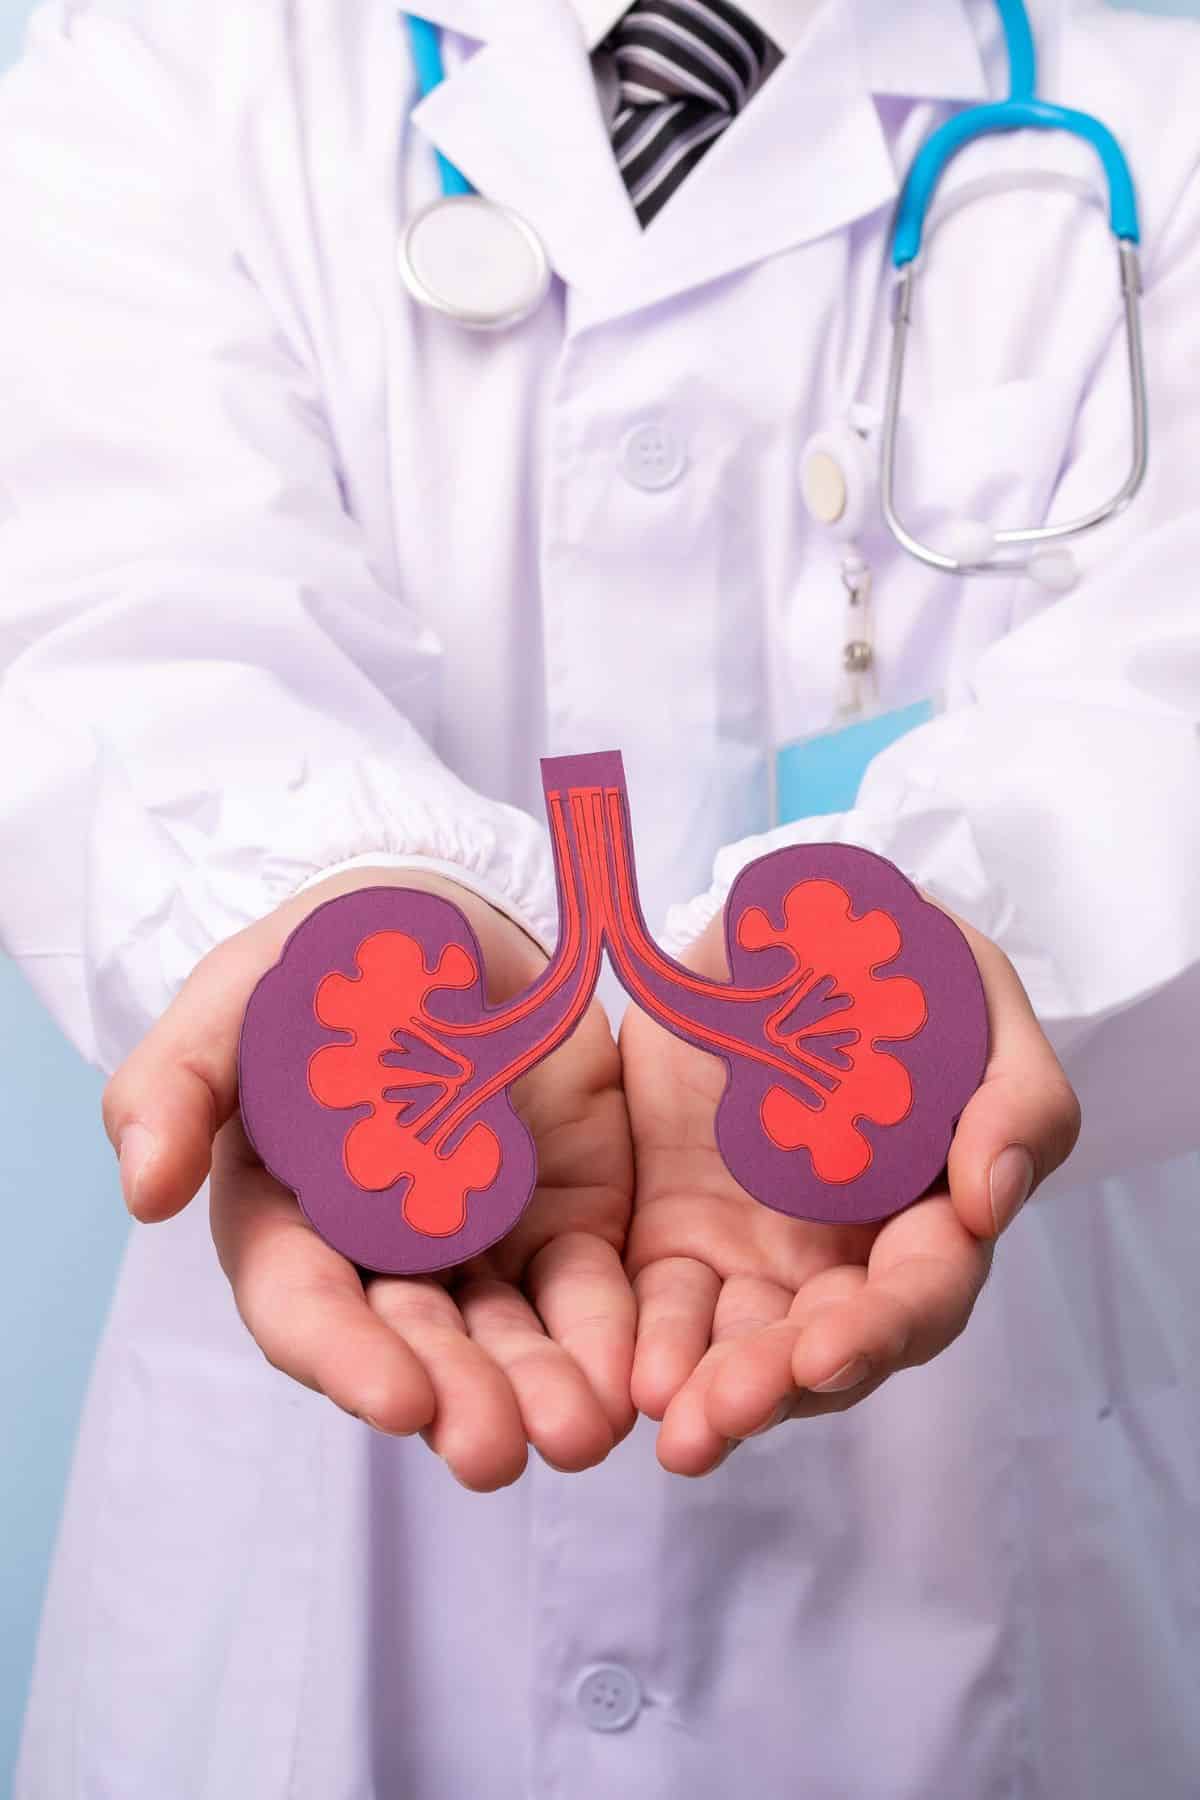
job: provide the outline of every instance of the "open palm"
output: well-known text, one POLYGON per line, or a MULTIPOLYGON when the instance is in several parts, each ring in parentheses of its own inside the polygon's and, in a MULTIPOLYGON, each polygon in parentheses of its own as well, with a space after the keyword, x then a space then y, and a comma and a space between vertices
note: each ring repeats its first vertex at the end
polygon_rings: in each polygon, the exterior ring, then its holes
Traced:
POLYGON ((434 1278, 373 1276, 365 1287, 368 1305, 420 1363, 434 1392, 434 1415, 422 1434, 466 1485, 483 1489, 503 1485, 522 1472, 528 1442, 554 1467, 577 1470, 600 1461, 634 1422, 630 1385, 635 1313, 633 1296, 621 1264, 631 1202, 632 1159, 616 1049, 604 1013, 593 1006, 570 1039, 512 1089, 513 1106, 538 1145, 538 1187, 516 1227, 489 1251, 434 1278))
POLYGON ((236 1106, 236 1043, 245 1003, 259 976, 274 963, 289 932, 320 902, 352 887, 384 883, 425 887, 453 899, 471 921, 484 955, 489 999, 499 1003, 530 985, 545 961, 517 927, 472 894, 432 875, 369 869, 329 880, 219 946, 196 967, 177 999, 113 1078, 105 1095, 105 1122, 121 1153, 122 1179, 130 1209, 143 1222, 169 1217, 189 1202, 209 1171, 213 1236, 242 1317, 272 1364, 385 1432, 422 1435, 465 1486, 496 1488, 519 1476, 531 1444, 554 1465, 575 1470, 600 1461, 634 1421, 629 1385, 635 1330, 633 1296, 621 1261, 632 1192, 632 1156, 616 1046, 601 1008, 592 1005, 571 1037, 513 1087, 511 1100, 537 1145, 540 1185, 516 1228, 484 1254, 436 1278, 366 1276, 314 1232, 292 1194, 270 1176, 248 1143, 236 1106))
MULTIPOLYGON (((967 930, 988 997, 993 1047, 983 1085, 964 1112, 952 1145, 947 1180, 915 1204, 878 1225, 834 1226, 801 1222, 756 1203, 726 1170, 716 1147, 714 1120, 726 1077, 724 1064, 667 1033, 636 1007, 627 1013, 619 1041, 637 1165, 636 1204, 627 1257, 638 1301, 639 1324, 632 1390, 638 1409, 662 1421, 658 1456, 675 1473, 697 1475, 715 1468, 736 1442, 786 1418, 843 1409, 868 1396, 891 1372, 937 1355, 963 1329, 988 1272, 994 1236, 1016 1209, 1008 1193, 1024 1193, 1068 1154, 1078 1130, 1078 1107, 1011 967, 994 945, 967 930)), ((686 959, 702 975, 728 978, 719 918, 686 959)))

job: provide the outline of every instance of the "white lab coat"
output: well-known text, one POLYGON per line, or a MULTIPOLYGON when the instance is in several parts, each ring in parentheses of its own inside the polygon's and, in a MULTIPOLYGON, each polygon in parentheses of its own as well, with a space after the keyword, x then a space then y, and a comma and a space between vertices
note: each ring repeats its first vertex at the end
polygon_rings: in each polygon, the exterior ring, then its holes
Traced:
MULTIPOLYGON (((555 901, 538 808, 537 754, 624 749, 647 908, 686 937, 766 823, 766 747, 829 725, 845 628, 836 552, 799 507, 797 457, 807 434, 882 394, 888 224, 898 169, 949 104, 999 89, 993 11, 954 0, 827 0, 766 86, 643 237, 636 230, 598 118, 583 34, 567 0, 429 0, 456 72, 415 114, 406 44, 389 0, 57 0, 0 96, 0 731, 2 938, 85 1055, 113 1068, 205 950, 321 869, 357 855, 431 858, 548 937, 555 901), (565 288, 521 331, 474 337, 413 309, 395 273, 397 220, 435 190, 429 138, 539 228, 565 288), (645 427, 676 478, 645 485, 645 427)), ((1045 4, 1036 17, 1049 93, 1100 114, 1126 144, 1143 200, 1154 454, 1143 497, 1081 550, 1082 581, 1062 599, 1016 580, 948 581, 872 536, 882 705, 941 694, 947 710, 876 761, 851 812, 790 830, 879 848, 1011 954, 1083 1097, 1087 1129, 1075 1161, 1015 1225, 965 1336, 853 1412, 770 1433, 698 1484, 665 1476, 644 1425, 597 1471, 567 1478, 539 1464, 499 1496, 470 1497, 421 1446, 382 1439, 270 1369, 240 1328, 197 1206, 132 1241, 88 1406, 46 1614, 18 1785, 19 1800, 666 1800, 803 1793, 817 1800, 1183 1799, 1200 1791, 1200 1355, 1194 1022, 1200 998, 1200 532, 1195 453, 1200 404, 1200 33, 1188 25, 1045 4), (624 1732, 590 1731, 575 1688, 593 1663, 619 1663, 640 1686, 641 1713, 624 1732)), ((923 523, 947 511, 1006 524, 1081 510, 1121 481, 1128 422, 1114 255, 1100 216, 1071 194, 1017 188, 946 222, 919 303, 902 487, 923 523)), ((973 149, 950 184, 1002 167, 1095 175, 1078 144, 1024 135, 973 149)))

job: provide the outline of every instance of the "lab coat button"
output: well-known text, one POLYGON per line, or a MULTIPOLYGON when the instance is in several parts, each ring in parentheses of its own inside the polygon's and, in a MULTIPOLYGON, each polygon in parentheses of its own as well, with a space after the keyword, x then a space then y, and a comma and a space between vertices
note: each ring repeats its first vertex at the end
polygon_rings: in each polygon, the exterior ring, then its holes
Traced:
POLYGON ((586 1671, 579 1682, 576 1694, 576 1701, 584 1721, 591 1730, 603 1732, 622 1730, 634 1721, 642 1706, 641 1688, 633 1673, 620 1664, 599 1664, 586 1671))
POLYGON ((650 491, 665 489, 678 480, 686 465, 686 456, 682 442, 671 428, 659 422, 645 422, 634 427, 625 435, 621 447, 621 466, 627 479, 633 486, 650 491))

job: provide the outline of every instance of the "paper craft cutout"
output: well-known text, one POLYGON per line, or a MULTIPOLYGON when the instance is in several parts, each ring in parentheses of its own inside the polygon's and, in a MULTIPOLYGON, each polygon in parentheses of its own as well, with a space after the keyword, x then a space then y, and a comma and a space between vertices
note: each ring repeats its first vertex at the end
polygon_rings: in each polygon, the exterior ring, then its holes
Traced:
POLYGON ((649 935, 638 899, 628 798, 618 752, 544 760, 542 774, 558 884, 560 931, 554 958, 529 990, 498 1008, 485 1004, 481 951, 466 918, 448 899, 415 890, 375 886, 324 902, 296 928, 249 1000, 240 1041, 240 1103, 246 1131, 267 1169, 295 1193, 309 1221, 337 1250, 369 1270, 417 1274, 451 1267, 484 1250, 514 1227, 536 1186, 536 1149, 508 1099, 509 1086, 564 1041, 584 1015, 606 951, 629 996, 669 1031, 724 1061, 729 1075, 716 1115, 716 1144, 730 1172, 756 1200, 800 1219, 848 1223, 880 1220, 914 1201, 942 1172, 957 1117, 982 1078, 988 1045, 987 1010, 975 960, 959 929, 886 860, 847 845, 785 847, 746 866, 734 884, 724 913, 731 982, 707 981, 667 957, 649 935))

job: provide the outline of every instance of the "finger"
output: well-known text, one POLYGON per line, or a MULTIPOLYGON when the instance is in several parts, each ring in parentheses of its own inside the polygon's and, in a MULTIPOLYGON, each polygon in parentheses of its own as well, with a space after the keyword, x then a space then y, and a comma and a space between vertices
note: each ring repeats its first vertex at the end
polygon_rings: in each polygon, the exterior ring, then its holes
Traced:
POLYGON ((791 1295, 781 1285, 755 1278, 738 1277, 724 1283, 714 1315, 714 1341, 695 1370, 667 1407, 659 1434, 657 1450, 660 1463, 671 1472, 691 1476, 710 1473, 723 1462, 731 1447, 731 1436, 714 1426, 708 1405, 711 1388, 729 1361, 738 1355, 743 1345, 770 1331, 786 1314, 791 1295))
POLYGON ((717 1346, 728 1346, 730 1352, 757 1336, 764 1328, 786 1317, 792 1297, 791 1292, 779 1283, 753 1276, 733 1276, 724 1283, 718 1301, 713 1322, 713 1343, 717 1346))
POLYGON ((507 1378, 520 1413, 524 1434, 547 1462, 557 1469, 576 1471, 600 1462, 613 1446, 614 1434, 581 1368, 563 1348, 549 1338, 528 1300, 511 1283, 488 1276, 471 1279, 454 1293, 470 1336, 507 1378))
POLYGON ((512 1386, 489 1354, 469 1337, 459 1306, 441 1285, 430 1279, 375 1277, 366 1288, 369 1306, 411 1349, 425 1369, 435 1397, 435 1413, 424 1437, 462 1485, 474 1491, 492 1491, 516 1481, 526 1465, 528 1440, 512 1386))
POLYGON ((586 1233, 568 1233, 551 1241, 531 1262, 525 1282, 537 1313, 549 1335, 579 1367, 607 1422, 613 1444, 629 1432, 636 1415, 631 1396, 631 1379, 637 1316, 634 1295, 617 1250, 605 1240, 586 1233))
POLYGON ((843 1409, 863 1399, 895 1371, 925 1363, 946 1349, 966 1325, 990 1267, 991 1247, 966 1229, 946 1194, 929 1198, 892 1221, 881 1231, 869 1261, 866 1280, 856 1294, 834 1304, 803 1300, 794 1313, 802 1327, 792 1355, 792 1380, 798 1394, 792 1409, 794 1417, 843 1409))
POLYGON ((632 1400, 640 1412, 652 1418, 662 1420, 671 1402, 697 1367, 709 1346, 722 1281, 708 1265, 690 1257, 669 1257, 647 1264, 634 1279, 637 1308, 637 1334, 631 1381, 632 1400))
POLYGON ((243 1010, 263 967, 262 944, 248 931, 228 940, 198 963, 170 1006, 108 1082, 102 1104, 105 1129, 118 1158, 125 1203, 135 1218, 147 1223, 169 1218, 186 1206, 208 1176, 214 1137, 232 1114, 237 1101, 237 1042, 243 1010))
POLYGON ((992 1243, 978 1240, 965 1226, 945 1191, 931 1196, 888 1221, 880 1231, 868 1261, 866 1293, 893 1295, 909 1309, 912 1323, 899 1366, 916 1366, 939 1354, 965 1326, 989 1272, 993 1254, 992 1243))
POLYGON ((882 1229, 867 1268, 847 1266, 816 1276, 797 1293, 787 1320, 738 1344, 713 1375, 707 1398, 707 1417, 714 1433, 730 1439, 750 1436, 790 1419, 844 1410, 862 1401, 897 1370, 929 1360, 947 1347, 964 1327, 988 1272, 991 1248, 967 1231, 944 1193, 910 1208, 882 1229))
MULTIPOLYGON (((118 1154, 122 1187, 129 1210, 143 1223, 165 1219, 182 1210, 209 1174, 213 1137, 234 1111, 237 1097, 237 1045, 244 1009, 260 976, 276 959, 289 934, 320 901, 369 882, 425 887, 481 909, 485 924, 501 916, 442 878, 426 872, 366 869, 345 872, 294 898, 210 951, 194 969, 170 1006, 108 1082, 101 1105, 106 1131, 118 1154)), ((537 952, 529 945, 533 968, 538 967, 537 952)), ((514 927, 511 939, 527 942, 514 927)))
POLYGON ((412 1434, 432 1422, 435 1395, 423 1368, 410 1349, 371 1312, 355 1269, 314 1233, 290 1195, 269 1177, 252 1155, 236 1119, 217 1135, 210 1196, 213 1235, 220 1262, 231 1284, 238 1310, 256 1342, 272 1365, 382 1431, 412 1434))
POLYGON ((706 1401, 706 1415, 714 1431, 724 1439, 742 1439, 768 1430, 791 1416, 796 1393, 792 1364, 796 1345, 806 1324, 824 1307, 843 1304, 858 1297, 868 1278, 865 1267, 847 1265, 821 1272, 805 1285, 786 1312, 762 1330, 739 1339, 714 1373, 706 1401))
POLYGON ((1040 1027, 1018 976, 1007 958, 994 944, 959 921, 976 957, 985 989, 991 1029, 991 1047, 985 1079, 960 1116, 948 1160, 949 1187, 958 1216, 977 1237, 993 1238, 1005 1229, 1033 1189, 1066 1159, 1080 1132, 1080 1106, 1053 1050, 1040 1027))

